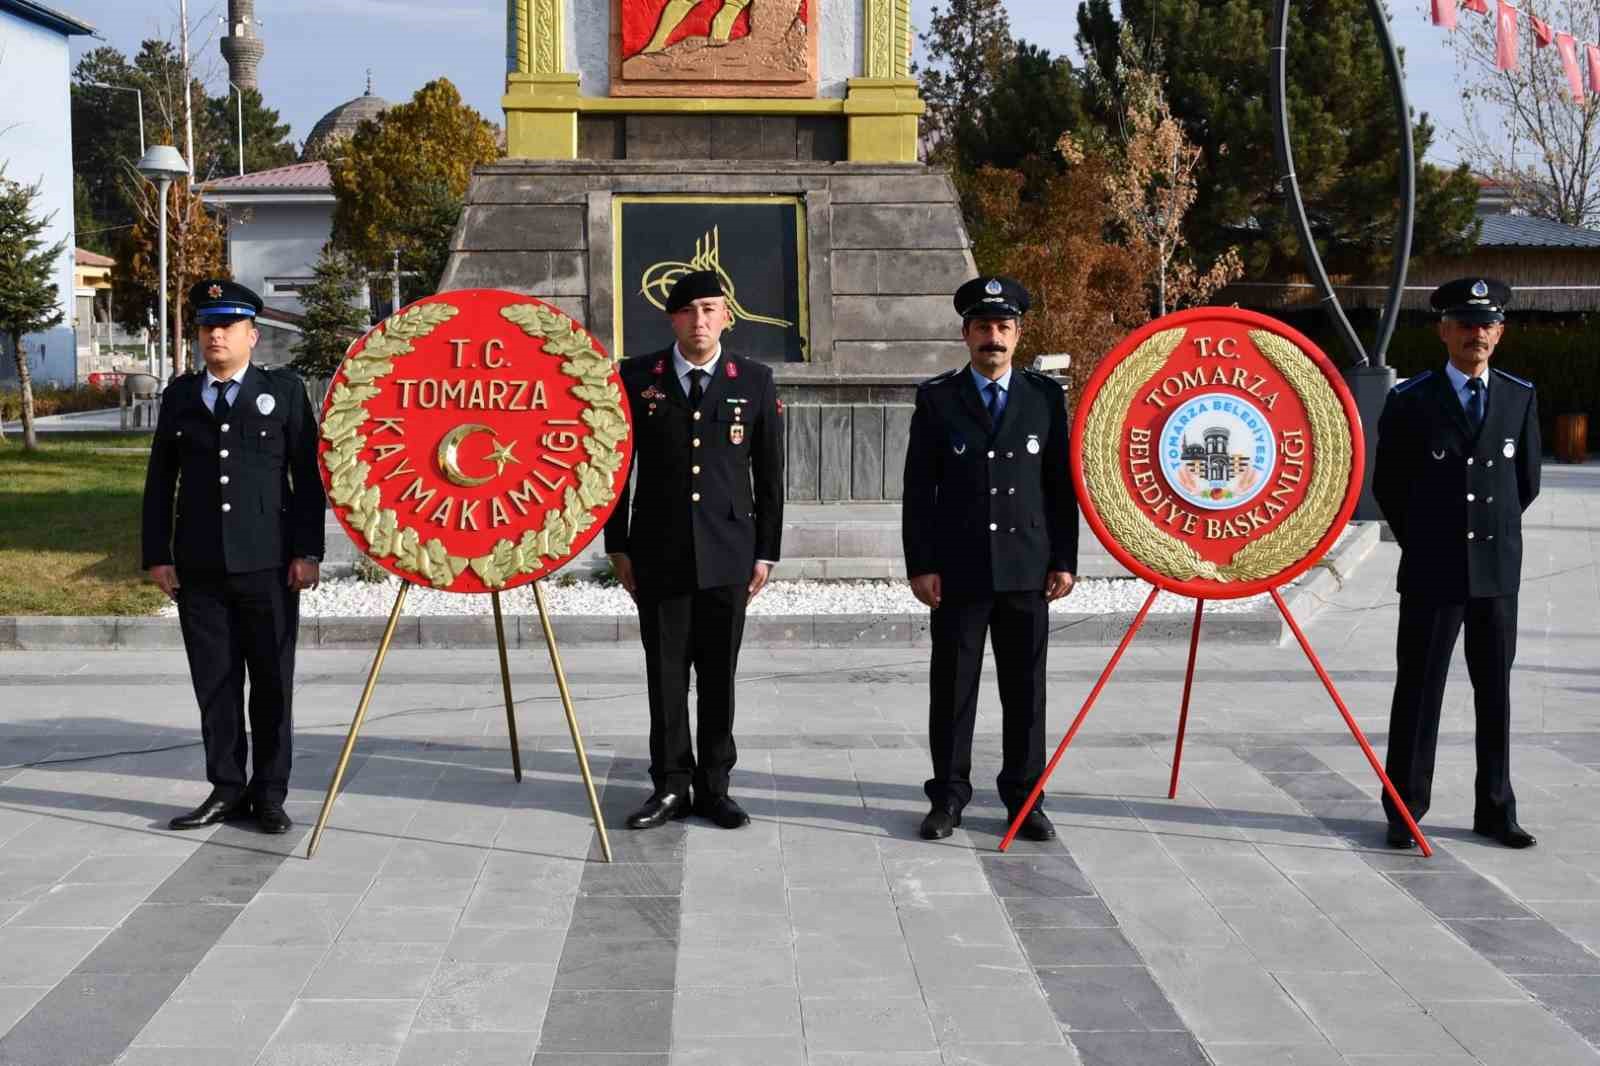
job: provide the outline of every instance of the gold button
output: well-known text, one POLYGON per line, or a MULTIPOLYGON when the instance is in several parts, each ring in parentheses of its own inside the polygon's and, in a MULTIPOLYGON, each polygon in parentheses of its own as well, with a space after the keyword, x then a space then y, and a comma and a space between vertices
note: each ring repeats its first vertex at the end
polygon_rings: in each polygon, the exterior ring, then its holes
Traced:
POLYGON ((219 452, 219 458, 225 459, 229 457, 229 450, 224 449, 219 452))
POLYGON ((701 420, 702 416, 701 412, 695 411, 693 414, 693 419, 697 421, 701 420))
POLYGON ((224 502, 221 506, 221 510, 225 513, 231 511, 231 504, 224 502))
POLYGON ((692 467, 692 474, 697 475, 699 474, 701 470, 700 466, 696 465, 692 467))
POLYGON ((695 491, 691 496, 692 501, 698 502, 701 498, 699 493, 695 491))
POLYGON ((702 444, 700 438, 694 438, 692 441, 692 447, 698 447, 702 444))
POLYGON ((226 475, 222 475, 219 479, 220 483, 224 485, 228 484, 230 482, 230 478, 226 475))

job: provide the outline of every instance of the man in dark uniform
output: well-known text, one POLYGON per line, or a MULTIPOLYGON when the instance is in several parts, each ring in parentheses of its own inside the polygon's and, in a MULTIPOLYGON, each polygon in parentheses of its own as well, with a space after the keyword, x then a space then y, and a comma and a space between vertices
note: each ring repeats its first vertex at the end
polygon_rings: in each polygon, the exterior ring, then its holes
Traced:
MULTIPOLYGON (((1510 677, 1515 651, 1522 549, 1520 517, 1539 492, 1541 449, 1535 388, 1528 382, 1488 366, 1503 327, 1511 287, 1486 277, 1447 282, 1432 294, 1432 306, 1443 314, 1438 329, 1449 355, 1445 367, 1412 377, 1391 390, 1380 420, 1372 492, 1402 550, 1398 579, 1400 614, 1397 642, 1397 678, 1393 697, 1386 769, 1397 791, 1419 822, 1429 808, 1443 692, 1457 636, 1466 627, 1466 660, 1474 692, 1477 766, 1473 831, 1513 848, 1532 847, 1536 839, 1519 826, 1509 771, 1510 677)), ((1384 796, 1390 846, 1409 847, 1415 843, 1389 798, 1384 796)))
POLYGON ((251 365, 261 299, 249 289, 225 280, 202 280, 190 290, 206 370, 176 377, 163 394, 143 499, 142 562, 154 582, 176 602, 201 720, 211 794, 199 807, 170 821, 173 829, 191 829, 253 815, 263 832, 284 833, 292 825, 283 808, 290 776, 292 741, 291 700, 300 590, 316 585, 324 541, 325 498, 317 461, 317 422, 301 381, 294 373, 251 365), (244 686, 250 680, 249 710, 252 772, 247 779, 244 686))
MULTIPOLYGON (((1078 517, 1069 467, 1069 431, 1064 390, 1052 377, 1011 366, 1030 297, 1021 284, 1005 277, 979 277, 959 287, 954 300, 971 358, 969 364, 919 385, 906 454, 902 523, 907 572, 915 596, 933 610, 929 729, 933 775, 924 786, 933 807, 920 828, 928 840, 949 837, 971 797, 971 747, 986 635, 991 633, 1003 715, 1003 764, 996 786, 1013 819, 1043 772, 1048 603, 1071 592, 1077 563, 1078 517)), ((1022 823, 1020 835, 1046 841, 1056 835, 1040 799, 1022 823)))
POLYGON ((734 684, 747 604, 762 588, 779 556, 782 526, 784 437, 774 375, 768 366, 724 351, 720 337, 731 321, 718 274, 700 271, 686 274, 672 287, 665 306, 677 344, 655 353, 623 360, 619 370, 629 399, 635 432, 634 477, 605 528, 604 542, 620 580, 637 602, 648 677, 652 797, 626 821, 631 829, 651 828, 688 815, 691 809, 724 828, 739 828, 750 819, 727 792, 737 753, 733 737, 734 684), (697 681, 698 761, 690 735, 688 689, 691 664, 697 681))

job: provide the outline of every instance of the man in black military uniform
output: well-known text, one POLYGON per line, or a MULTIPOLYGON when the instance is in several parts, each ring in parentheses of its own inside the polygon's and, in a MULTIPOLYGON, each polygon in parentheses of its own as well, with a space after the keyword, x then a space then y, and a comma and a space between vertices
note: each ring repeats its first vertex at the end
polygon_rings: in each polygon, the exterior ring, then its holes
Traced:
POLYGON ((142 565, 176 604, 201 718, 211 795, 197 809, 170 821, 173 829, 190 829, 253 815, 263 832, 284 833, 292 825, 283 808, 290 776, 292 743, 291 700, 300 590, 315 586, 324 543, 325 499, 317 462, 317 423, 301 380, 290 371, 258 368, 249 361, 259 335, 254 323, 263 303, 252 290, 225 280, 202 280, 189 291, 206 369, 177 377, 164 392, 143 497, 142 565), (246 776, 245 679, 250 681, 249 708, 252 774, 246 776))
MULTIPOLYGON (((1069 467, 1069 428, 1063 387, 1049 376, 1011 366, 1030 296, 1019 283, 1005 277, 980 277, 962 285, 954 296, 971 362, 919 385, 906 454, 902 523, 907 572, 915 596, 933 610, 929 729, 933 775, 924 786, 933 807, 920 828, 925 839, 949 837, 971 797, 971 747, 986 633, 992 637, 1003 716, 1003 764, 996 786, 1013 819, 1043 772, 1048 603, 1071 592, 1077 563, 1078 517, 1069 467)), ((1040 799, 1019 828, 1025 838, 1044 841, 1056 835, 1040 799)))
POLYGON ((747 604, 764 585, 781 549, 784 433, 773 373, 768 366, 724 351, 720 337, 731 321, 718 274, 700 271, 686 274, 673 286, 665 305, 677 344, 659 352, 623 360, 619 371, 629 399, 635 433, 634 476, 604 530, 604 542, 621 582, 637 602, 648 677, 652 796, 627 822, 630 828, 651 828, 688 815, 691 809, 724 828, 739 828, 750 820, 727 791, 737 752, 733 738, 734 684, 747 604), (688 689, 691 664, 697 683, 698 761, 690 735, 688 689))
MULTIPOLYGON (((1392 705, 1386 770, 1413 817, 1420 821, 1429 808, 1443 692, 1457 636, 1466 627, 1466 660, 1475 696, 1477 769, 1473 831, 1517 849, 1534 845, 1536 839, 1519 826, 1509 770, 1510 677, 1515 651, 1522 549, 1520 517, 1539 492, 1541 448, 1535 390, 1529 382, 1489 367, 1512 291, 1504 283, 1482 277, 1449 282, 1432 293, 1432 306, 1443 314, 1438 329, 1449 355, 1444 367, 1409 378, 1391 391, 1380 419, 1372 492, 1402 550, 1398 579, 1400 598, 1396 683, 1392 705)), ((1384 796, 1391 846, 1408 848, 1415 843, 1389 798, 1384 796)))

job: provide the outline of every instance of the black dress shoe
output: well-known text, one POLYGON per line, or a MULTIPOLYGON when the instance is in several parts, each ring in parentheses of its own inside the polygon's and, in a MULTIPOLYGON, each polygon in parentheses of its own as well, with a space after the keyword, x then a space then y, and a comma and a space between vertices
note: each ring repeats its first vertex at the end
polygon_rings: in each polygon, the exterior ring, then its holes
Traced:
POLYGON ((258 827, 263 833, 275 835, 286 833, 292 826, 292 821, 285 811, 281 803, 263 801, 256 804, 256 816, 258 827))
POLYGON ((249 797, 223 798, 213 792, 204 802, 191 811, 170 820, 169 827, 174 830, 187 830, 201 828, 229 820, 237 820, 250 815, 251 805, 249 797))
POLYGON ((696 804, 696 813, 724 829, 736 829, 749 824, 750 820, 748 815, 737 802, 727 795, 720 795, 708 802, 703 800, 696 804))
POLYGON ((690 798, 686 792, 664 792, 653 794, 643 806, 628 816, 626 824, 629 829, 645 829, 659 827, 669 821, 686 818, 690 812, 690 798))
POLYGON ((1390 848, 1405 849, 1415 847, 1416 843, 1409 829, 1402 825, 1389 824, 1386 834, 1386 843, 1390 848))
MULTIPOLYGON (((1052 822, 1048 818, 1041 807, 1037 803, 1020 824, 1017 835, 1026 840, 1043 842, 1055 839, 1057 834, 1052 822)), ((1008 812, 1008 825, 1015 820, 1015 811, 1008 812)))
POLYGON ((1521 849, 1534 846, 1537 842, 1536 838, 1513 821, 1501 827, 1495 828, 1482 823, 1474 823, 1474 833, 1493 839, 1507 847, 1515 849, 1521 849))
POLYGON ((955 828, 961 826, 961 811, 959 806, 951 800, 935 804, 921 823, 920 834, 922 838, 930 840, 949 838, 955 828))

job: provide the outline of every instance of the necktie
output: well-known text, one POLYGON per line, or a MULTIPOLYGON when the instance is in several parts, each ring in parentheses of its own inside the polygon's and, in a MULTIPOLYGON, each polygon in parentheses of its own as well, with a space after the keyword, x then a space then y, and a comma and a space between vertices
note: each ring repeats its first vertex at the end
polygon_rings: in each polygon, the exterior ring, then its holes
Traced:
POLYGON ((1468 419, 1473 429, 1477 430, 1481 425, 1484 417, 1484 399, 1485 385, 1481 378, 1473 377, 1467 383, 1469 393, 1466 408, 1468 419))
POLYGON ((227 390, 232 381, 214 381, 213 386, 217 392, 213 410, 214 415, 218 421, 225 419, 230 414, 231 406, 227 398, 227 390))
POLYGON ((689 375, 691 382, 689 393, 689 401, 692 407, 698 408, 704 395, 705 380, 710 376, 707 371, 696 369, 690 371, 689 375))
POLYGON ((988 393, 987 408, 992 426, 997 426, 1001 415, 1000 399, 1002 391, 998 383, 991 382, 985 387, 988 393))

